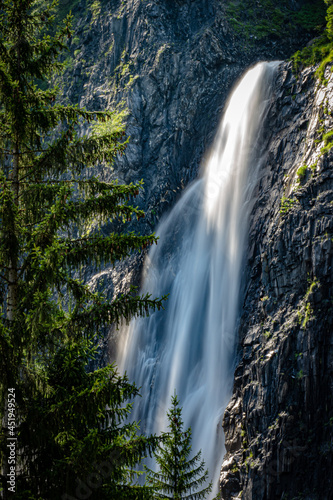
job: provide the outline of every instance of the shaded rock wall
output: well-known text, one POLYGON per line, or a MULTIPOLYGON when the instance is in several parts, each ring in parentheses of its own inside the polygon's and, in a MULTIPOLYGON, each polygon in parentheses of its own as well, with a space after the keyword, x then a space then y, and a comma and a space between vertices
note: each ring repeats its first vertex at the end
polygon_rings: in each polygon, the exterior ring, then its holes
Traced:
POLYGON ((313 76, 314 69, 305 70, 296 81, 289 66, 283 65, 276 85, 274 102, 271 107, 267 125, 267 156, 257 191, 257 200, 253 209, 248 246, 248 261, 244 278, 243 309, 239 333, 241 345, 238 364, 235 374, 234 395, 224 415, 227 454, 222 467, 221 482, 223 498, 264 499, 295 499, 328 500, 333 498, 333 230, 333 151, 323 154, 323 135, 333 127, 333 79, 328 69, 326 74, 330 79, 327 87, 318 86, 313 76))

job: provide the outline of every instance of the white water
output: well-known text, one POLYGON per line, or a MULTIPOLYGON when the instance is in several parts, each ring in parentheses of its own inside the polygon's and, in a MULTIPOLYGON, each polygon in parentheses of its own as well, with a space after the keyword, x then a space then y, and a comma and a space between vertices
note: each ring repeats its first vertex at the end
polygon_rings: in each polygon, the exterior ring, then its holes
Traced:
POLYGON ((197 453, 200 448, 216 488, 224 451, 224 439, 221 424, 224 410, 231 396, 232 386, 235 336, 237 317, 239 310, 239 294, 242 262, 253 189, 257 183, 261 157, 260 142, 261 129, 268 103, 273 76, 278 63, 260 63, 246 73, 233 92, 225 112, 209 157, 199 179, 186 190, 171 212, 158 227, 159 244, 151 250, 145 264, 143 291, 157 297, 170 292, 166 310, 152 314, 149 318, 135 319, 124 334, 118 358, 119 367, 141 388, 142 400, 134 404, 133 418, 141 421, 143 430, 148 433, 159 433, 166 428, 166 411, 170 406, 170 399, 175 389, 182 405, 185 428, 192 426, 192 452, 197 453))

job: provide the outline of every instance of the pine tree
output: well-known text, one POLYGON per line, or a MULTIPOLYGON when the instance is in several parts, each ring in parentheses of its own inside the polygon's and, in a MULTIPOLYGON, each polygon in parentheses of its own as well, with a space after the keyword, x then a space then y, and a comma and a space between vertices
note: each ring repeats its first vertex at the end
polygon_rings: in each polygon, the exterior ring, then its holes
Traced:
POLYGON ((32 0, 0 0, 0 359, 0 395, 3 432, 0 439, 3 494, 7 498, 8 449, 6 440, 12 432, 16 437, 16 498, 60 499, 62 494, 75 495, 77 474, 88 478, 94 461, 102 463, 111 452, 113 465, 110 474, 104 477, 98 491, 93 488, 89 498, 141 498, 145 493, 130 482, 130 469, 156 444, 154 439, 137 437, 135 427, 124 423, 129 407, 122 408, 124 401, 138 392, 136 387, 118 374, 113 366, 88 373, 103 328, 138 314, 148 314, 149 310, 162 307, 163 299, 151 299, 149 295, 138 297, 133 289, 109 302, 103 293, 91 290, 79 277, 81 268, 88 265, 92 271, 117 261, 156 242, 155 235, 141 236, 125 230, 123 223, 134 217, 140 219, 145 214, 131 204, 141 189, 141 183, 126 186, 100 180, 93 172, 95 164, 103 164, 106 169, 126 147, 123 127, 115 126, 118 121, 115 112, 93 112, 60 103, 57 87, 40 86, 40 82, 48 82, 62 67, 59 57, 71 35, 70 15, 56 35, 51 32, 56 1, 41 10, 39 2, 32 0), (13 402, 8 403, 8 390, 15 394, 15 422, 8 428, 8 418, 12 413, 13 402), (103 236, 99 229, 105 223, 122 230, 103 236), (82 136, 83 124, 88 124, 88 135, 82 136))
POLYGON ((182 500, 186 499, 195 500, 205 499, 212 489, 212 483, 200 490, 208 478, 208 470, 205 470, 205 463, 201 459, 201 449, 193 458, 189 458, 191 451, 191 428, 183 432, 182 410, 179 406, 179 402, 176 395, 171 398, 172 406, 167 414, 169 423, 169 433, 163 434, 162 443, 154 453, 155 460, 159 468, 157 473, 146 467, 148 483, 155 491, 154 498, 159 500, 166 499, 182 500))
POLYGON ((94 500, 104 500, 151 499, 150 488, 138 486, 134 480, 138 474, 136 467, 140 462, 142 457, 154 450, 158 441, 154 436, 146 437, 138 434, 138 427, 136 423, 130 423, 125 420, 131 409, 128 400, 138 394, 138 388, 133 384, 129 383, 126 376, 119 376, 113 364, 88 373, 87 365, 92 358, 95 347, 82 344, 66 345, 59 349, 46 369, 47 379, 47 393, 34 391, 33 397, 25 402, 26 417, 20 426, 20 444, 24 460, 22 466, 25 474, 21 473, 18 478, 16 499, 75 500, 83 498, 94 500))

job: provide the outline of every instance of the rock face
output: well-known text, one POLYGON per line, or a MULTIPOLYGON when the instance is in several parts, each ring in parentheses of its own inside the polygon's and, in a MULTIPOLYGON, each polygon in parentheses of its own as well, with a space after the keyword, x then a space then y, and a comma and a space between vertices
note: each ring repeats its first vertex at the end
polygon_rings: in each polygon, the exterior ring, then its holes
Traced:
POLYGON ((227 454, 222 467, 221 484, 224 499, 240 498, 249 500, 290 499, 328 500, 333 498, 333 209, 333 187, 332 152, 323 153, 325 135, 333 126, 333 78, 327 69, 328 87, 320 86, 315 82, 313 69, 305 70, 296 81, 289 67, 284 64, 281 69, 268 119, 266 143, 267 156, 257 191, 257 199, 253 209, 248 246, 248 260, 244 278, 243 306, 239 333, 240 341, 239 363, 235 373, 234 393, 224 416, 227 454))
MULTIPOLYGON (((146 217, 139 222, 128 224, 128 229, 147 234, 154 231, 159 219, 174 203, 185 186, 196 177, 202 157, 212 142, 223 108, 231 87, 246 68, 260 60, 285 59, 308 41, 310 35, 295 28, 289 36, 277 38, 274 33, 263 41, 236 35, 227 13, 228 1, 210 0, 118 0, 89 2, 81 0, 80 4, 72 0, 75 32, 71 42, 65 77, 59 82, 64 95, 71 101, 92 110, 115 108, 129 110, 126 131, 130 139, 125 155, 117 160, 112 174, 101 166, 96 169, 108 181, 111 176, 127 183, 144 180, 144 188, 135 203, 146 212, 146 217)), ((122 292, 131 281, 139 285, 142 256, 133 256, 130 260, 114 269, 105 269, 99 276, 92 276, 86 269, 86 277, 96 287, 105 287, 110 296, 122 292)), ((298 10, 307 0, 289 0, 289 8, 298 10)))
MULTIPOLYGON (((70 100, 90 109, 114 108, 122 103, 128 108, 127 130, 130 140, 125 156, 117 161, 116 174, 120 180, 126 182, 144 181, 144 192, 139 203, 148 215, 140 230, 150 231, 155 227, 157 219, 173 204, 180 192, 197 174, 199 165, 203 155, 212 141, 225 101, 234 82, 248 66, 260 60, 287 58, 308 39, 308 35, 295 30, 291 37, 277 41, 274 37, 263 42, 252 39, 246 40, 235 36, 226 13, 227 3, 220 0, 113 0, 107 3, 95 2, 89 10, 84 0, 73 9, 77 23, 70 50, 75 59, 70 63, 64 82, 64 91, 70 100)), ((289 1, 291 7, 298 8, 306 2, 289 1)))

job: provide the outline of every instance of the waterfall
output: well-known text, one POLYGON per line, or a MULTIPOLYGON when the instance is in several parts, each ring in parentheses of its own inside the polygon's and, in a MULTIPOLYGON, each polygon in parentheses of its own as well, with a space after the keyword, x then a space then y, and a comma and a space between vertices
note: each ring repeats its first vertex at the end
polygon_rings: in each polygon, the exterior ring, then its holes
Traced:
POLYGON ((159 433, 167 429, 166 412, 175 389, 182 405, 185 428, 192 427, 192 452, 197 453, 200 449, 217 490, 219 471, 224 453, 224 438, 221 423, 224 410, 231 396, 234 362, 235 333, 239 307, 239 295, 243 255, 246 239, 249 214, 253 205, 253 190, 257 183, 263 153, 260 140, 274 75, 278 63, 258 63, 247 72, 232 92, 212 148, 199 177, 183 194, 168 216, 161 222, 157 230, 159 241, 151 250, 145 262, 143 293, 150 292, 154 297, 170 293, 165 311, 155 312, 148 318, 136 318, 123 334, 118 356, 119 368, 141 387, 142 400, 134 403, 132 418, 141 421, 142 430, 148 433, 159 433))

